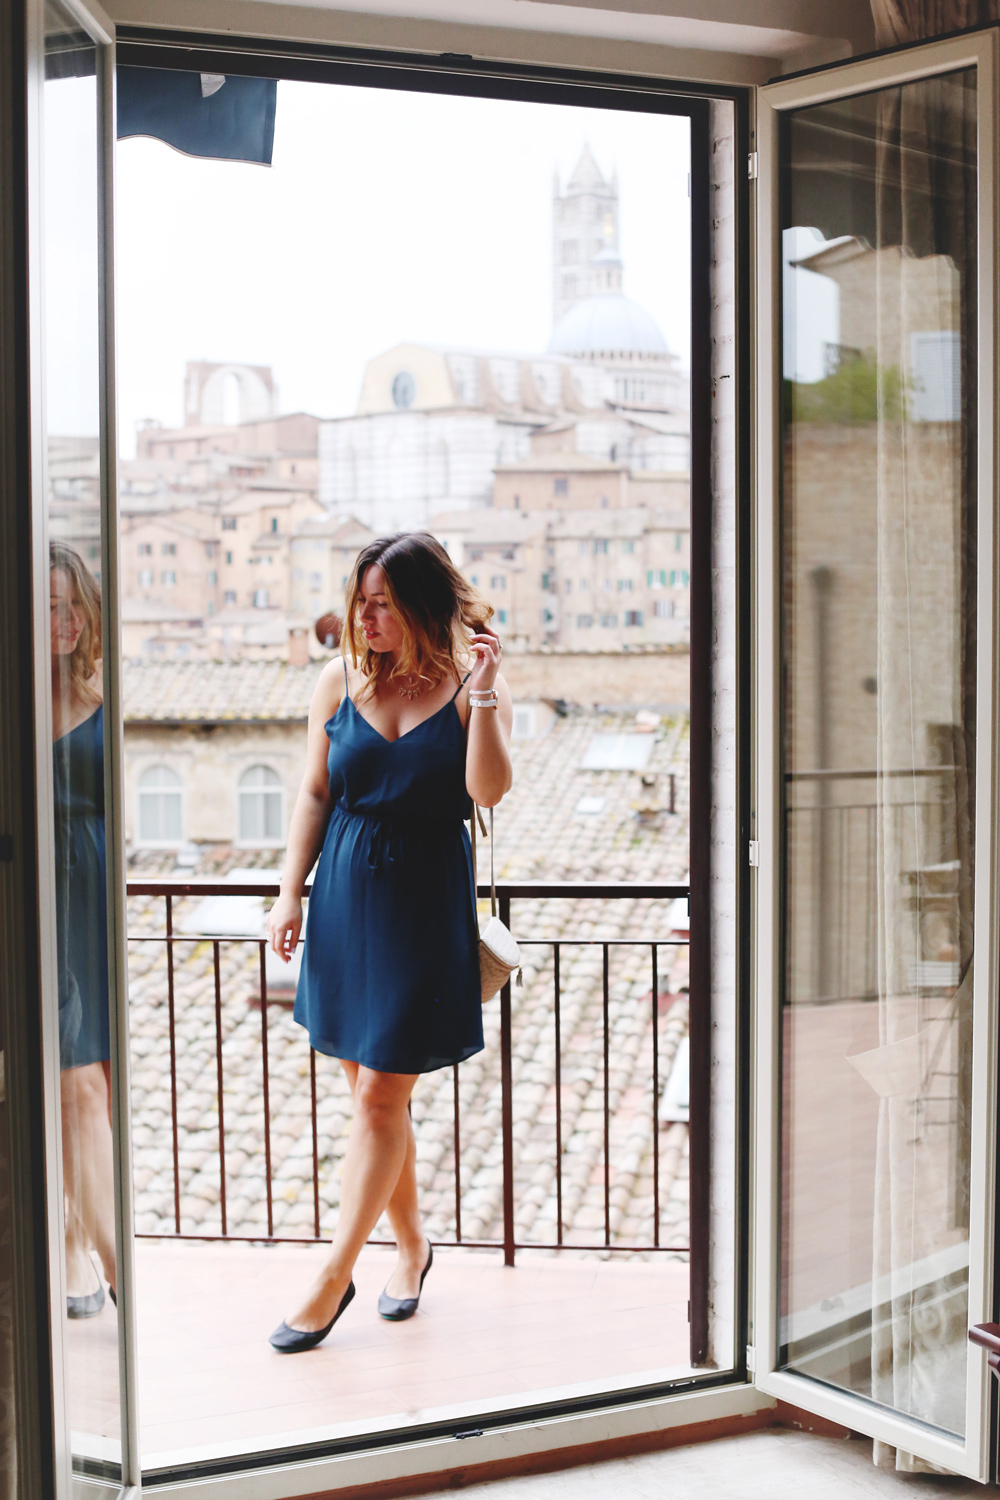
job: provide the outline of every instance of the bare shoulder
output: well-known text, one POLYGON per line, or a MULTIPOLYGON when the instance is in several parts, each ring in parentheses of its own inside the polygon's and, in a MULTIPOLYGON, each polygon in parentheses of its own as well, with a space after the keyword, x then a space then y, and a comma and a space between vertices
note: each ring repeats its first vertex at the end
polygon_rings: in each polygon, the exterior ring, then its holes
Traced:
POLYGON ((317 679, 312 698, 311 715, 321 716, 321 722, 325 722, 336 713, 345 694, 344 660, 338 656, 326 664, 317 679))

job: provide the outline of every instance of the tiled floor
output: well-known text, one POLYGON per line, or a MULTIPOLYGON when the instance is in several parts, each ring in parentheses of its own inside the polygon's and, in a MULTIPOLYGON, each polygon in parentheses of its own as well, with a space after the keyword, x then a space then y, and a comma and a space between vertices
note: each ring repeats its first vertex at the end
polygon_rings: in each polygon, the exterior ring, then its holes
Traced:
MULTIPOLYGON (((471 1500, 620 1500, 856 1500, 958 1500, 990 1493, 975 1482, 925 1475, 906 1475, 874 1469, 870 1441, 845 1441, 785 1430, 772 1429, 556 1473, 507 1479, 469 1487, 460 1492, 471 1500)), ((427 1495, 424 1500, 444 1500, 455 1495, 454 1488, 427 1495)))
MULTIPOLYGON (((394 1260, 392 1252, 370 1248, 356 1270, 357 1299, 326 1343, 306 1355, 280 1357, 269 1348, 266 1337, 296 1300, 325 1251, 311 1247, 138 1243, 140 1410, 144 1465, 154 1467, 190 1458, 278 1446, 383 1426, 462 1416, 570 1388, 593 1389, 667 1378, 686 1372, 688 1269, 676 1261, 641 1262, 519 1253, 517 1267, 507 1270, 496 1252, 439 1250, 415 1319, 390 1325, 377 1317, 376 1301, 394 1260)), ((109 1302, 100 1317, 70 1325, 72 1427, 111 1438, 117 1433, 115 1313, 109 1302)))

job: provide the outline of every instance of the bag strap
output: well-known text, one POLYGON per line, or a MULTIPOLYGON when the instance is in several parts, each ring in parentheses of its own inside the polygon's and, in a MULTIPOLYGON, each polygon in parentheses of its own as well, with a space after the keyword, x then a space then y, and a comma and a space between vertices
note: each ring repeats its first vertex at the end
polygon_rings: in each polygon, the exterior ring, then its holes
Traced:
MULTIPOLYGON (((477 804, 473 800, 470 820, 471 832, 471 843, 474 873, 474 884, 478 885, 477 841, 476 828, 477 820, 485 837, 486 829, 482 814, 477 804)), ((495 879, 494 842, 493 834, 494 830, 494 809, 490 807, 490 830, 489 834, 490 852, 490 874, 491 916, 497 916, 497 909, 495 879)))

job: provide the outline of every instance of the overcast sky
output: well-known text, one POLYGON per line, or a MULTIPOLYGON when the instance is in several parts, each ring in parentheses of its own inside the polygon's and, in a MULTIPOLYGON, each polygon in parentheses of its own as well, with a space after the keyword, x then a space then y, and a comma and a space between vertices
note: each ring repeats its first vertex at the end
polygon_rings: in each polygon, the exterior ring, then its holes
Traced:
POLYGON ((403 340, 530 352, 544 351, 551 329, 551 200, 553 171, 570 172, 586 140, 604 171, 619 170, 624 290, 652 313, 686 366, 689 310, 689 122, 673 117, 280 81, 272 167, 191 159, 147 138, 125 140, 117 148, 119 401, 123 453, 133 452, 136 419, 180 422, 184 362, 190 359, 268 364, 275 370, 282 408, 335 416, 354 410, 365 360, 403 340))

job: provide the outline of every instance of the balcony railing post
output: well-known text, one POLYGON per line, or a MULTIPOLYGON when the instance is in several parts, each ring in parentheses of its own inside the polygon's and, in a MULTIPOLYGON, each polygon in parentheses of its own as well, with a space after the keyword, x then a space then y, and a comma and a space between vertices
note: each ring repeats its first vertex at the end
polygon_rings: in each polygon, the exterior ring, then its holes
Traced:
POLYGON ((165 895, 168 1017, 170 1071, 170 1089, 175 1233, 179 1235, 181 1231, 180 1204, 178 1110, 177 1085, 175 1003, 173 923, 173 897, 169 892, 165 895))
MULTIPOLYGON (((515 1262, 513 1124, 512 1097, 512 1021, 511 986, 509 978, 501 990, 501 1067, 502 1123, 503 1197, 503 1237, 505 1266, 513 1267, 515 1262)), ((501 894, 499 901, 499 918, 509 929, 510 923, 510 898, 501 894)))
POLYGON ((603 945, 602 991, 603 1047, 603 1153, 604 1227, 606 1245, 610 1246, 611 1239, 610 1216, 610 1037, 609 994, 609 945, 606 941, 603 945))
POLYGON ((274 1232, 270 1119, 268 1031, 268 1005, 266 967, 267 942, 262 938, 259 951, 261 1020, 262 1073, 263 1100, 266 1198, 267 1226, 268 1237, 272 1237, 274 1232))
POLYGON ((218 1109, 218 1124, 221 1228, 223 1237, 228 1235, 226 1189, 224 1097, 222 1008, 221 1001, 221 982, 220 943, 216 939, 213 943, 213 957, 215 1000, 216 1055, 218 1109))

